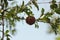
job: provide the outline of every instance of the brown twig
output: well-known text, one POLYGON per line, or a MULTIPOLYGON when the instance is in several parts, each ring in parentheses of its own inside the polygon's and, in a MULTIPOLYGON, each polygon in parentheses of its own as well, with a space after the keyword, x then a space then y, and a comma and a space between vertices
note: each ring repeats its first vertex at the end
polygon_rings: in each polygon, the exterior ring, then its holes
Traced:
MULTIPOLYGON (((37 4, 44 4, 51 3, 53 2, 40 2, 37 4)), ((60 2, 56 2, 56 3, 60 3, 60 2)))
MULTIPOLYGON (((2 14, 2 40, 4 40, 4 11, 0 14, 2 14)), ((4 10, 4 3, 2 6, 2 10, 4 10)))

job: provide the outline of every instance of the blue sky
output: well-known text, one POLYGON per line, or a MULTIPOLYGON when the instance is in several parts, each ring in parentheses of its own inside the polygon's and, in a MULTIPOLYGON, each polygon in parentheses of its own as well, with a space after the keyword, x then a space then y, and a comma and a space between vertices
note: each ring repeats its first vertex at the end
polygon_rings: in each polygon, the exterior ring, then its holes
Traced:
MULTIPOLYGON (((48 25, 41 22, 39 24, 39 28, 37 29, 33 26, 35 25, 31 25, 31 26, 25 23, 27 22, 24 21, 19 21, 21 22, 17 22, 16 26, 17 32, 15 36, 13 36, 11 40, 54 40, 55 39, 55 35, 53 34, 49 34, 47 33, 48 27, 48 25)), ((36 15, 33 15, 37 18, 38 18, 41 12, 40 13, 42 7, 43 8, 45 9, 45 13, 46 12, 50 10, 49 5, 50 4, 39 4, 39 8, 40 10, 38 12, 37 9, 33 6, 32 5, 33 9, 32 9, 34 14, 36 15), (35 11, 35 9, 36 9, 36 10, 35 11)), ((50 0, 38 0, 38 2, 48 2, 52 0, 50 0)), ((22 3, 22 0, 16 0, 20 3, 22 3)), ((26 2, 28 2, 28 0, 23 0, 26 2)), ((58 1, 60 0, 56 0, 58 1)))

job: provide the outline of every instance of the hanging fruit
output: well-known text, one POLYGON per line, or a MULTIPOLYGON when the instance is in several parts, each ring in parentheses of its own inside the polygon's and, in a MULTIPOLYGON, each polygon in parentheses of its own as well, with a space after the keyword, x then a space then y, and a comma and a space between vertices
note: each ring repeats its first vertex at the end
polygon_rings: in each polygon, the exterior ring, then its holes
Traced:
POLYGON ((26 23, 30 25, 33 25, 34 24, 36 19, 34 19, 36 18, 32 16, 28 16, 26 19, 26 23))

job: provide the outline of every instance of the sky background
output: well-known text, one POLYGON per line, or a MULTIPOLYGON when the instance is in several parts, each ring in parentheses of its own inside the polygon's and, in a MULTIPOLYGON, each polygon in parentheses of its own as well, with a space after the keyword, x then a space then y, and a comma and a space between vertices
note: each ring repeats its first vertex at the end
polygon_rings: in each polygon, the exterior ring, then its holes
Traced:
MULTIPOLYGON (((51 33, 53 34, 48 34, 47 32, 49 28, 49 26, 45 23, 39 22, 39 28, 38 29, 33 26, 35 25, 29 25, 25 23, 27 22, 23 21, 19 21, 21 22, 17 22, 16 25, 17 32, 16 35, 11 38, 11 40, 54 40, 55 38, 55 34, 51 33)), ((44 8, 45 9, 45 13, 46 12, 50 11, 49 4, 50 3, 45 4, 37 4, 39 5, 39 9, 40 9, 38 12, 37 10, 32 4, 33 9, 32 10, 36 19, 37 18, 39 17, 41 13, 41 8, 44 8)), ((48 2, 52 0, 38 0, 38 3, 43 2, 48 2)), ((21 4, 23 0, 17 0, 19 6, 20 4, 21 6, 21 4)), ((29 0, 24 0, 26 4, 29 0)), ((56 0, 58 1, 60 0, 56 0)), ((24 16, 23 14, 22 16, 24 16)))

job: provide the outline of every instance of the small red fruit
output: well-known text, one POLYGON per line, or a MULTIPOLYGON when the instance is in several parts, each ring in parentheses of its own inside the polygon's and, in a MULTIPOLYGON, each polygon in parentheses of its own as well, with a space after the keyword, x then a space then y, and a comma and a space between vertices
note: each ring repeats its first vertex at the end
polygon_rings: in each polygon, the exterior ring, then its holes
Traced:
POLYGON ((30 25, 34 24, 35 22, 35 17, 31 16, 28 16, 26 19, 26 23, 30 25))

